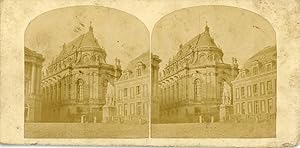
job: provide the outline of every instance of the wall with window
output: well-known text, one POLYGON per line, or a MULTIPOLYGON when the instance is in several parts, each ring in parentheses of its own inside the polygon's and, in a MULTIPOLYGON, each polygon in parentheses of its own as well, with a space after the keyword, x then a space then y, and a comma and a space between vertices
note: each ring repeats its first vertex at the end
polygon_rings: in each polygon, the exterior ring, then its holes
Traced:
POLYGON ((248 119, 252 118, 254 121, 256 117, 260 119, 266 118, 270 118, 270 116, 275 116, 276 110, 276 70, 271 73, 261 73, 248 77, 233 82, 233 98, 234 116, 239 117, 242 119, 248 119))
POLYGON ((149 91, 150 91, 149 83, 150 79, 149 80, 149 75, 143 75, 143 71, 142 68, 144 67, 138 67, 136 68, 141 68, 142 75, 139 75, 139 69, 136 69, 135 74, 133 72, 134 77, 130 77, 127 79, 120 80, 116 82, 115 83, 117 100, 116 104, 118 115, 117 113, 116 118, 120 118, 125 121, 137 121, 141 119, 144 120, 148 121, 149 114, 148 110, 150 103, 150 98, 149 100, 150 95, 149 91))

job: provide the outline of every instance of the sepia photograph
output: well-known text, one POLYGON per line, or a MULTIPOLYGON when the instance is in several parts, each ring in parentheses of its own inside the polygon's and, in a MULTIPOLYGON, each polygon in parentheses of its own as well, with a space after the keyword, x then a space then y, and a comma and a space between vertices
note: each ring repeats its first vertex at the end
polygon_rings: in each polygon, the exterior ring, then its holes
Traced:
POLYGON ((149 33, 145 25, 135 17, 127 13, 115 9, 102 7, 90 6, 77 6, 52 10, 36 17, 28 26, 25 33, 25 45, 24 49, 25 59, 25 69, 24 90, 25 94, 24 113, 25 138, 144 138, 149 136, 149 120, 150 90, 150 60, 149 33))
POLYGON ((275 2, 266 0, 251 0, 247 1, 237 0, 180 0, 160 1, 138 0, 121 1, 115 0, 87 0, 83 1, 73 0, 53 0, 49 1, 31 0, 24 1, 6 0, 1 2, 0 17, 0 94, 0 144, 66 146, 107 146, 118 147, 123 146, 156 147, 296 147, 299 143, 299 102, 300 77, 299 73, 300 23, 300 3, 295 0, 279 0, 275 2))
POLYGON ((266 19, 255 13, 239 8, 223 6, 200 6, 181 9, 168 14, 162 18, 156 23, 152 32, 151 43, 152 48, 151 51, 159 57, 160 61, 158 64, 159 70, 153 71, 158 78, 154 83, 152 99, 152 138, 159 138, 263 138, 276 136, 276 76, 277 62, 276 39, 275 32, 271 25, 266 19))

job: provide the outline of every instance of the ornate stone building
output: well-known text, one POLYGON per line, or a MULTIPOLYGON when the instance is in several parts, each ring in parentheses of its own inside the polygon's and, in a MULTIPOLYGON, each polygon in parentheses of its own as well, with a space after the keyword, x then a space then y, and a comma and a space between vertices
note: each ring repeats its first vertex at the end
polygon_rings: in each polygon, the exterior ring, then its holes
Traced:
MULTIPOLYGON (((103 108, 104 110, 103 114, 104 118, 104 122, 113 122, 140 123, 144 123, 149 121, 149 117, 150 95, 154 99, 156 95, 155 86, 157 90, 158 78, 158 65, 160 61, 159 57, 148 52, 146 52, 129 62, 128 66, 123 72, 121 78, 113 82, 109 82, 109 87, 107 95, 107 102, 103 108), (150 84, 152 89, 151 90, 152 96, 150 93, 150 84), (151 75, 150 74, 150 65, 151 67, 151 75), (150 82, 150 75, 151 77, 151 83, 150 82), (151 61, 149 60, 151 55, 151 61)), ((158 114, 158 103, 152 99, 152 114, 158 114)), ((155 116, 152 120, 157 120, 155 116)))
POLYGON ((213 38, 211 37, 209 28, 206 24, 204 32, 196 36, 183 45, 180 45, 178 52, 168 63, 161 73, 159 82, 160 106, 160 122, 212 122, 219 121, 220 117, 220 106, 223 102, 222 95, 223 97, 224 84, 226 84, 232 88, 231 81, 238 75, 238 66, 235 58, 234 57, 231 64, 223 63, 223 52, 221 48, 217 46, 213 38))
POLYGON ((41 82, 42 72, 41 74, 42 64, 44 60, 44 59, 41 54, 39 54, 25 47, 24 49, 25 51, 25 75, 24 79, 25 79, 24 87, 25 93, 24 91, 25 96, 24 117, 25 122, 36 122, 41 121, 42 98, 41 89, 41 82))
POLYGON ((81 35, 69 43, 68 44, 64 44, 60 53, 44 71, 44 76, 42 80, 43 102, 42 120, 46 122, 101 122, 103 106, 106 102, 106 95, 108 83, 109 82, 119 78, 121 74, 120 60, 116 59, 115 65, 106 64, 106 54, 105 50, 98 42, 94 35, 92 26, 90 26, 89 31, 81 35))
POLYGON ((256 121, 270 119, 275 119, 276 115, 276 92, 277 62, 276 64, 277 57, 276 46, 267 47, 260 51, 249 59, 241 70, 236 79, 232 82, 233 86, 233 92, 234 118, 238 120, 251 120, 256 121))
POLYGON ((116 98, 116 111, 115 117, 122 122, 132 122, 134 123, 144 121, 148 121, 149 116, 150 86, 150 53, 146 52, 129 62, 127 68, 123 71, 122 75, 119 80, 115 82, 116 98))

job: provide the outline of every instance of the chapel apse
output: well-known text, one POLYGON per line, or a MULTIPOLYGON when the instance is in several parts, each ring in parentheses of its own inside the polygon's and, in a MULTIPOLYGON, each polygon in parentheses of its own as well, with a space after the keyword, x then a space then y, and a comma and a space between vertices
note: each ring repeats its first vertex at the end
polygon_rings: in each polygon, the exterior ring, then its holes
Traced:
POLYGON ((157 112, 152 112, 153 119, 152 126, 152 137, 180 138, 203 137, 274 137, 276 132, 276 83, 277 69, 276 34, 271 24, 264 18, 257 14, 247 10, 234 7, 222 6, 199 6, 177 10, 161 18, 155 25, 151 35, 151 41, 152 53, 158 55, 161 60, 158 66, 159 68, 158 81, 153 88, 156 93, 152 95, 152 107, 157 112), (204 130, 204 126, 210 126, 210 128, 204 130), (191 131, 186 133, 180 131, 191 131))

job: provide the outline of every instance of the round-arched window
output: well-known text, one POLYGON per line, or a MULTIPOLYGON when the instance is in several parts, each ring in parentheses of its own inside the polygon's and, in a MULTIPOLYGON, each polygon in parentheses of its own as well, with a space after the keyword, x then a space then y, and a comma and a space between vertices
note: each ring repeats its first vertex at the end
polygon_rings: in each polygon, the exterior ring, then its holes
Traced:
POLYGON ((84 81, 82 79, 78 79, 77 82, 77 97, 79 101, 83 101, 84 95, 84 81))
POLYGON ((194 82, 194 88, 195 100, 201 100, 204 95, 203 89, 205 89, 201 86, 203 85, 201 80, 200 79, 196 79, 194 82))

